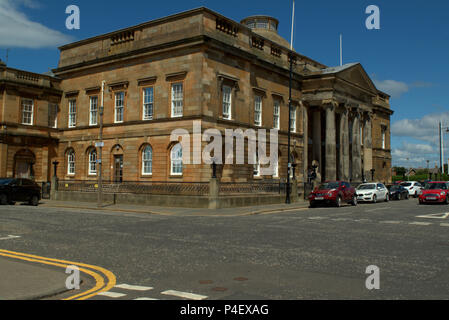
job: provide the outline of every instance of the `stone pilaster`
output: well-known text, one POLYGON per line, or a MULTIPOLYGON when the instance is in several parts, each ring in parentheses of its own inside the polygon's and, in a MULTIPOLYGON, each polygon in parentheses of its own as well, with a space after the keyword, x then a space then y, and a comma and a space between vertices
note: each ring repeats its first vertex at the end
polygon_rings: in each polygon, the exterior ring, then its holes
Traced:
POLYGON ((371 169, 373 169, 373 161, 372 154, 373 156, 372 145, 372 117, 373 117, 372 113, 367 113, 369 114, 366 114, 364 130, 364 168, 365 176, 367 180, 371 180, 371 169))
POLYGON ((321 139, 321 111, 322 110, 318 109, 313 111, 313 160, 318 162, 319 168, 320 171, 322 167, 321 159, 322 161, 321 152, 321 146, 322 148, 321 139))
POLYGON ((349 166, 350 157, 349 152, 349 112, 346 108, 345 111, 341 114, 340 123, 340 158, 339 169, 340 175, 339 173, 340 178, 348 182, 350 177, 349 166))
POLYGON ((0 143, 0 177, 7 177, 7 153, 8 145, 4 143, 0 143))
POLYGON ((325 149, 325 180, 336 180, 336 136, 335 117, 335 113, 337 104, 333 101, 323 101, 323 105, 325 110, 326 118, 326 126, 325 149))
POLYGON ((361 151, 360 130, 360 126, 361 116, 358 110, 354 113, 353 125, 352 130, 352 182, 361 182, 362 178, 362 170, 361 151))
POLYGON ((301 107, 300 112, 302 112, 303 130, 303 140, 304 144, 303 155, 303 171, 304 181, 306 181, 308 177, 308 166, 309 168, 308 159, 308 148, 309 144, 308 127, 308 114, 307 109, 305 105, 301 103, 301 107))

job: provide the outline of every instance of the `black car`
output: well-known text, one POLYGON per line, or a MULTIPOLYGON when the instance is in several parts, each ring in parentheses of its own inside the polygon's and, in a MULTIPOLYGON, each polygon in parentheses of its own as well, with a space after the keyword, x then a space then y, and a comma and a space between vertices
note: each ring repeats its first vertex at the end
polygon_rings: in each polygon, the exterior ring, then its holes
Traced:
POLYGON ((407 189, 400 185, 392 185, 387 187, 389 191, 389 195, 391 200, 396 200, 409 199, 410 195, 409 196, 409 192, 407 189))
POLYGON ((0 205, 14 204, 16 202, 27 202, 31 205, 38 206, 39 202, 41 199, 41 188, 37 184, 32 181, 27 179, 0 178, 0 205))

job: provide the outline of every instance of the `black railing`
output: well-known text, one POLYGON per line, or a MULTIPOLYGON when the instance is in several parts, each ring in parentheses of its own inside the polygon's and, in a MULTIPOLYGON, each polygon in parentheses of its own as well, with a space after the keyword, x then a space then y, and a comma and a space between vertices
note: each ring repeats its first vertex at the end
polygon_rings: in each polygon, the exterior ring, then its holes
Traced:
MULTIPOLYGON (((103 192, 107 194, 127 193, 136 194, 176 195, 190 195, 207 196, 209 193, 209 183, 193 182, 146 182, 126 181, 119 183, 107 183, 103 182, 102 187, 103 192)), ((95 181, 76 181, 72 180, 70 181, 60 181, 58 187, 58 191, 96 192, 98 192, 98 183, 95 181)))
POLYGON ((220 183, 220 187, 219 192, 221 194, 250 194, 259 193, 257 194, 264 193, 276 193, 280 194, 286 192, 286 183, 277 181, 269 182, 271 181, 255 181, 253 182, 238 182, 220 183))

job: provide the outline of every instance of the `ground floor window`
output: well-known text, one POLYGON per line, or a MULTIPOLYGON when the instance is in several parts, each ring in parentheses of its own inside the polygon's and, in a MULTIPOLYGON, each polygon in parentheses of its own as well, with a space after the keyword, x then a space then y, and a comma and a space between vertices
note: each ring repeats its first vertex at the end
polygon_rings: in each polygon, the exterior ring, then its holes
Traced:
POLYGON ((180 143, 174 146, 171 152, 171 175, 182 175, 183 171, 183 165, 182 156, 183 158, 182 151, 182 147, 180 143))

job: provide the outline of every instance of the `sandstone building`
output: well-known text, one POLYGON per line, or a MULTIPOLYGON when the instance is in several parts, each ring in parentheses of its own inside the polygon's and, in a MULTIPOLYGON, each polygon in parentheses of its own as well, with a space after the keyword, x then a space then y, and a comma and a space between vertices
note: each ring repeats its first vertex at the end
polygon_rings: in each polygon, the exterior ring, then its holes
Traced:
MULTIPOLYGON (((233 182, 285 178, 287 170, 287 140, 289 116, 292 118, 291 156, 296 164, 296 175, 299 182, 306 181, 308 171, 315 160, 323 180, 343 179, 359 183, 363 179, 371 180, 372 168, 375 180, 391 181, 390 122, 391 112, 388 95, 377 89, 361 65, 357 63, 336 67, 329 67, 289 49, 289 43, 277 34, 278 20, 267 16, 249 17, 238 23, 206 8, 199 8, 60 47, 60 63, 51 75, 42 75, 0 66, 0 176, 31 176, 39 182, 51 181, 52 162, 59 161, 57 176, 63 180, 97 180, 99 151, 95 144, 99 142, 101 87, 105 80, 104 98, 102 172, 104 179, 111 182, 142 181, 203 182, 211 178, 211 165, 203 164, 182 164, 183 150, 179 144, 170 141, 171 131, 181 128, 192 131, 193 123, 199 121, 203 131, 213 127, 224 133, 225 129, 279 129, 279 162, 272 176, 260 176, 257 165, 223 165, 218 168, 219 180, 233 182), (289 59, 294 63, 292 102, 294 111, 289 115, 289 59)), ((209 143, 202 141, 202 148, 209 143)))

